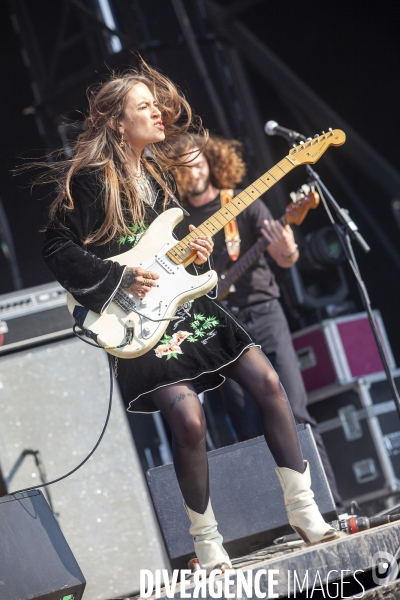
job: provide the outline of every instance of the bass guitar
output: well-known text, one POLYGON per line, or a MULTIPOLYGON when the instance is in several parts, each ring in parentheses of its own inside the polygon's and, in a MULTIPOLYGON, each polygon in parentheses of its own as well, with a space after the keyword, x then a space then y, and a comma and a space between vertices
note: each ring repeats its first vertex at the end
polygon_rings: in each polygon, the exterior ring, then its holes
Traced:
MULTIPOLYGON (((217 300, 223 300, 228 296, 234 283, 238 281, 249 268, 266 249, 270 243, 262 236, 241 258, 239 258, 227 272, 219 277, 218 284, 218 293, 217 300)), ((296 201, 289 204, 286 209, 285 214, 278 220, 282 225, 291 224, 300 225, 304 220, 309 210, 314 209, 319 205, 319 194, 316 192, 310 192, 309 194, 299 197, 296 201)))
POLYGON ((177 243, 172 234, 174 228, 183 218, 183 211, 176 207, 167 210, 155 219, 141 239, 137 246, 128 251, 109 259, 130 267, 141 267, 148 271, 157 272, 160 276, 157 287, 152 288, 142 300, 119 288, 105 311, 100 315, 81 306, 69 292, 67 296, 68 309, 83 332, 111 354, 123 358, 134 358, 143 355, 155 346, 163 335, 170 321, 177 319, 174 315, 180 305, 206 294, 216 285, 218 277, 214 269, 197 276, 189 274, 185 268, 196 259, 196 253, 190 246, 191 241, 199 235, 213 236, 257 199, 297 166, 316 163, 330 146, 341 146, 345 141, 345 133, 340 130, 330 130, 291 149, 288 155, 192 232, 177 243))

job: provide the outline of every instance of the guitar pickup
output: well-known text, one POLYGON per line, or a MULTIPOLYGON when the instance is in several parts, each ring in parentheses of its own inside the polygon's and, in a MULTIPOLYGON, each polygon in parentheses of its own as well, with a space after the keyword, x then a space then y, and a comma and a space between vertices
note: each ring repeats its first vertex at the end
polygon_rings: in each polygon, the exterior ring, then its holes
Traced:
POLYGON ((161 257, 157 256, 155 258, 157 263, 165 270, 170 274, 174 274, 174 273, 177 268, 171 261, 164 256, 161 257))

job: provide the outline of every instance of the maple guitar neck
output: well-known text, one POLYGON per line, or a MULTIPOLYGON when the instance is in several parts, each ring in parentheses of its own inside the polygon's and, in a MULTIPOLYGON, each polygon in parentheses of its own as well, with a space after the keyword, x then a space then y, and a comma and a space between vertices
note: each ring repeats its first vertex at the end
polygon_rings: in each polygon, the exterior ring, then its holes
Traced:
POLYGON ((207 220, 171 248, 166 254, 171 261, 178 265, 188 266, 196 259, 196 252, 190 247, 190 243, 199 235, 203 235, 212 237, 217 233, 262 195, 266 192, 297 166, 303 164, 314 164, 331 145, 338 146, 343 144, 346 138, 343 131, 330 129, 327 133, 323 132, 306 142, 300 142, 300 145, 290 150, 289 154, 239 194, 207 220))
POLYGON ((288 173, 297 165, 287 156, 278 163, 239 194, 207 220, 184 238, 171 249, 167 254, 174 263, 188 265, 196 258, 196 256, 189 244, 200 234, 212 237, 234 219, 242 212, 288 173))
MULTIPOLYGON (((263 237, 261 237, 228 271, 224 276, 219 278, 218 285, 218 294, 217 299, 220 300, 224 299, 229 293, 231 286, 242 277, 242 276, 265 250, 270 243, 263 237)), ((287 221, 285 214, 279 220, 282 226, 286 225, 287 221)))

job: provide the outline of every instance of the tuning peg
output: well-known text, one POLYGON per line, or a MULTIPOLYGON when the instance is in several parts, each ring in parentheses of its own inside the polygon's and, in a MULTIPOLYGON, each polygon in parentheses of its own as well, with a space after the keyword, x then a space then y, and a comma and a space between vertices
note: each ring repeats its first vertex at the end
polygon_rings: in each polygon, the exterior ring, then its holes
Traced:
POLYGON ((312 141, 312 137, 308 137, 306 140, 306 142, 311 142, 312 141))
POLYGON ((318 139, 319 137, 317 133, 316 135, 315 133, 314 138, 316 141, 316 143, 320 140, 318 139))
POLYGON ((333 131, 332 128, 328 128, 330 129, 327 131, 329 131, 331 135, 333 135, 333 131))
POLYGON ((303 146, 304 146, 304 141, 300 141, 300 145, 303 146))
POLYGON ((292 201, 292 202, 296 202, 297 201, 297 197, 296 192, 292 191, 289 195, 292 201))

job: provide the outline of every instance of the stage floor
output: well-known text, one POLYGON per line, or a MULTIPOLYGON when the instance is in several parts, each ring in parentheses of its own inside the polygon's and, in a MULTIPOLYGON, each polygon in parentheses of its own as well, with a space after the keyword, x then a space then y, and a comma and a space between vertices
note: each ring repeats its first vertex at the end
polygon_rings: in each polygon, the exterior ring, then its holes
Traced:
MULTIPOLYGON (((302 542, 291 542, 278 546, 273 546, 244 557, 232 560, 235 572, 230 572, 229 588, 222 588, 221 598, 250 599, 274 597, 279 598, 360 598, 368 600, 393 600, 400 597, 400 582, 396 581, 398 568, 396 559, 400 559, 396 553, 400 554, 400 521, 354 534, 341 533, 339 539, 312 547, 308 547, 302 542), (244 578, 238 571, 245 571, 244 575, 250 578, 254 584, 250 593, 237 581, 244 578), (386 580, 385 562, 392 565, 393 581, 386 580), (328 583, 330 596, 320 588, 328 583)), ((197 588, 198 595, 193 595, 196 586, 192 581, 185 584, 183 591, 178 583, 174 594, 166 595, 165 588, 161 588, 160 594, 135 596, 130 600, 144 598, 193 598, 197 597, 211 599, 209 586, 205 587, 205 595, 197 588)), ((224 576, 220 575, 215 578, 214 586, 223 585, 224 576)))

